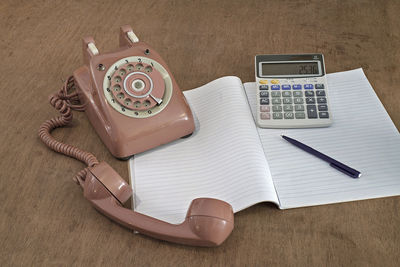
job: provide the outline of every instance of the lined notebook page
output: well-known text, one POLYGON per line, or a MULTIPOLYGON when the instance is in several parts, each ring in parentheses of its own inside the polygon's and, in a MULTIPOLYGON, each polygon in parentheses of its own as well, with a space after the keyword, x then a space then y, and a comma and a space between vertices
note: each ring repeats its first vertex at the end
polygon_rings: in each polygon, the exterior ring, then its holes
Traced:
MULTIPOLYGON (((270 167, 273 180, 280 202, 281 208, 291 208, 389 196, 400 195, 400 135, 392 122, 361 69, 338 73, 328 74, 328 81, 330 101, 334 124, 328 128, 296 129, 285 130, 279 129, 258 129, 265 154, 270 167), (362 173, 362 178, 354 179, 332 168, 325 162, 297 148, 281 138, 280 134, 284 134, 308 145, 323 153, 356 169, 362 173)), ((246 83, 245 87, 250 106, 255 108, 255 83, 246 83)))
POLYGON ((235 212, 241 210, 258 202, 267 201, 278 202, 260 140, 252 116, 241 81, 236 77, 223 77, 196 89, 184 92, 188 102, 196 118, 196 131, 192 136, 186 139, 182 139, 138 155, 130 163, 131 183, 135 194, 134 205, 136 211, 172 223, 179 223, 183 221, 190 203, 194 198, 203 197, 211 197, 226 201, 232 205, 235 212))

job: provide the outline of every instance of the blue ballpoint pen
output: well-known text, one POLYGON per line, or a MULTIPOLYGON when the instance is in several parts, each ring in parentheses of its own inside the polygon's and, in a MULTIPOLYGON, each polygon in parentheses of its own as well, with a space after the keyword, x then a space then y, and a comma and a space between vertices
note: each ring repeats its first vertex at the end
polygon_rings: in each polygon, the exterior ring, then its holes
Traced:
POLYGON ((359 178, 362 174, 358 171, 336 160, 314 149, 296 140, 291 138, 284 135, 281 135, 283 139, 284 139, 292 144, 305 151, 329 163, 331 167, 332 167, 346 174, 351 177, 355 178, 359 178))

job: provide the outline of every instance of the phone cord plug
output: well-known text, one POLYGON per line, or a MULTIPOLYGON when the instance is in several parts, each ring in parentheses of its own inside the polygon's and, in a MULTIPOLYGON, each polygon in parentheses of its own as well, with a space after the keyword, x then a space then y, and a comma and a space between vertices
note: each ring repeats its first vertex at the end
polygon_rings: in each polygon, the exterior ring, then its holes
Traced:
MULTIPOLYGON (((71 92, 74 88, 74 79, 71 75, 65 82, 61 90, 49 97, 50 103, 54 108, 60 112, 61 116, 56 117, 46 121, 39 127, 39 136, 43 143, 56 152, 69 156, 84 162, 89 167, 93 167, 99 163, 96 157, 90 153, 68 144, 58 141, 51 135, 51 131, 56 128, 68 125, 73 120, 72 110, 80 111, 84 111, 84 106, 80 104, 78 96, 76 92, 71 92)), ((85 179, 88 169, 86 168, 77 173, 73 179, 73 180, 83 187, 83 183, 85 179)))

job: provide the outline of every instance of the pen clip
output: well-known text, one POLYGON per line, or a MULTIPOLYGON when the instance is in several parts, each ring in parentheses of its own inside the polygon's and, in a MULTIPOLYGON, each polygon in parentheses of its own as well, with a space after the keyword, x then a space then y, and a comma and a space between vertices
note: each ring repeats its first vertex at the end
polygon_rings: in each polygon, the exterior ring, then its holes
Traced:
POLYGON ((361 175, 361 173, 347 166, 343 166, 340 164, 330 163, 330 166, 336 169, 353 178, 359 178, 361 175))

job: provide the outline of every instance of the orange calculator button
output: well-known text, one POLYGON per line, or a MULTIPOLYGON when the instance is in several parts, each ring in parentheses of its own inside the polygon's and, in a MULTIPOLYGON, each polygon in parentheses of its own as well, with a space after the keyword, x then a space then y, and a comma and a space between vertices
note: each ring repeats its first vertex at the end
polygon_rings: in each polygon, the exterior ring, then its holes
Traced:
POLYGON ((271 80, 271 83, 274 84, 279 84, 279 80, 271 80))
POLYGON ((262 84, 268 84, 268 80, 260 80, 259 83, 262 84))

